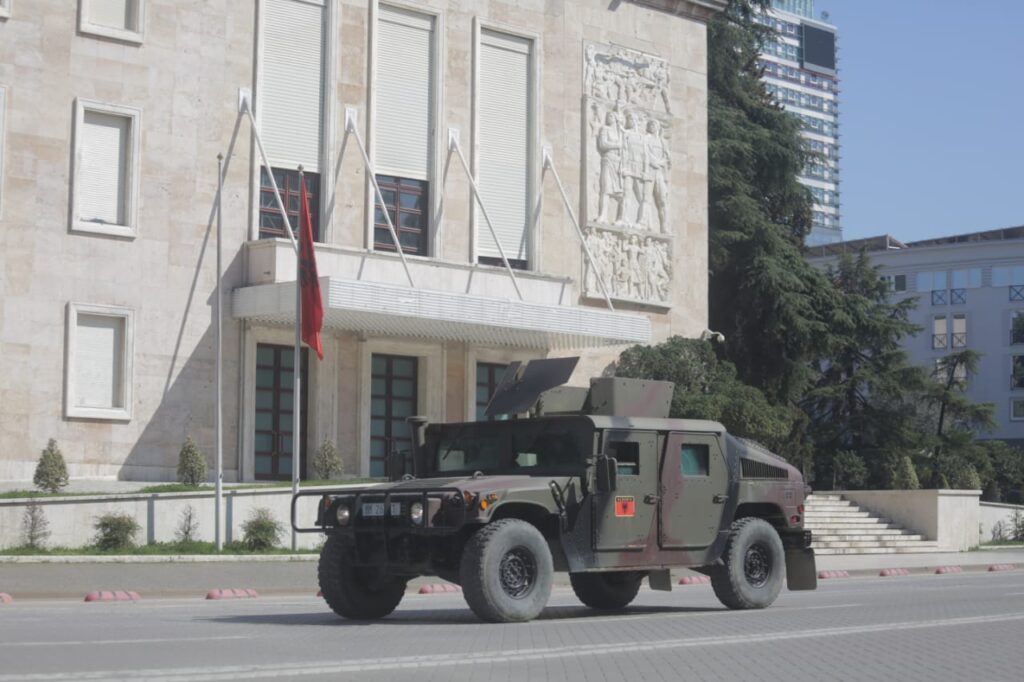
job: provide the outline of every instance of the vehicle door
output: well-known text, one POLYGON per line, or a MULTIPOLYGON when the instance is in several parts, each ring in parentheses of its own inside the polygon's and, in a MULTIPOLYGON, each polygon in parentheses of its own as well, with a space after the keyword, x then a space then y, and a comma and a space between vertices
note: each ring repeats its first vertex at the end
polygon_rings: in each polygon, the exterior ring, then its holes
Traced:
POLYGON ((659 545, 664 549, 695 549, 707 547, 714 541, 719 530, 728 490, 728 471, 720 437, 714 434, 670 432, 666 437, 660 470, 660 487, 658 509, 659 545))
POLYGON ((615 490, 607 493, 596 493, 593 497, 593 548, 598 551, 641 551, 647 546, 655 516, 658 456, 658 434, 654 431, 608 430, 602 433, 601 451, 617 460, 617 481, 615 490))

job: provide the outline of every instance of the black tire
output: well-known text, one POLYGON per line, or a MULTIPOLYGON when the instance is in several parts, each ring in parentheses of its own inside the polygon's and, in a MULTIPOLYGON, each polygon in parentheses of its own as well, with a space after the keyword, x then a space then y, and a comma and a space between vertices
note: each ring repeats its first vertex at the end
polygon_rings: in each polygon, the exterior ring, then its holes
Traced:
POLYGON ((328 538, 321 551, 318 567, 319 584, 324 599, 334 612, 344 618, 362 620, 379 619, 393 612, 404 596, 407 580, 394 578, 380 579, 372 570, 354 567, 349 563, 350 546, 337 537, 333 536, 328 538))
POLYGON ((547 542, 539 531, 529 523, 516 519, 502 519, 488 524, 476 532, 465 545, 460 564, 460 580, 466 602, 478 617, 487 622, 522 622, 536 618, 547 604, 551 590, 553 575, 553 562, 547 542))
POLYGON ((625 607, 634 600, 640 588, 643 577, 643 572, 625 571, 597 573, 570 573, 570 580, 573 590, 580 601, 589 607, 601 610, 617 610, 625 607))
POLYGON ((714 567, 709 573, 714 593, 721 603, 731 609, 758 609, 765 608, 774 602, 782 588, 784 575, 784 549, 778 533, 767 521, 747 516, 734 522, 722 557, 724 565, 714 567))

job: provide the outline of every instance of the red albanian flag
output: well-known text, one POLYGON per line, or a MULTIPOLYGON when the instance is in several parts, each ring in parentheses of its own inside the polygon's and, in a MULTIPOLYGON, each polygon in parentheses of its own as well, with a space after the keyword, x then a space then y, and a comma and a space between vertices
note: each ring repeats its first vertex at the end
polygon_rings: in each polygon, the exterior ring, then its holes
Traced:
POLYGON ((301 290, 301 340, 316 352, 320 360, 324 358, 320 335, 323 317, 323 306, 313 241, 312 224, 305 184, 303 180, 301 188, 300 201, 301 199, 299 233, 299 279, 301 290))

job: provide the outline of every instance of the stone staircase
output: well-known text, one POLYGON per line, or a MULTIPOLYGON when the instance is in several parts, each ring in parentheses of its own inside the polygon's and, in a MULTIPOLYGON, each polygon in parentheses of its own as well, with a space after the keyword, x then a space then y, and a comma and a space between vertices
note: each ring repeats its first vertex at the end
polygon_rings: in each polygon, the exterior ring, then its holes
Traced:
POLYGON ((936 541, 928 540, 914 531, 906 529, 886 518, 880 517, 856 505, 837 493, 816 493, 807 497, 805 504, 805 527, 811 530, 813 535, 813 547, 817 555, 858 554, 886 554, 936 552, 940 551, 936 541))

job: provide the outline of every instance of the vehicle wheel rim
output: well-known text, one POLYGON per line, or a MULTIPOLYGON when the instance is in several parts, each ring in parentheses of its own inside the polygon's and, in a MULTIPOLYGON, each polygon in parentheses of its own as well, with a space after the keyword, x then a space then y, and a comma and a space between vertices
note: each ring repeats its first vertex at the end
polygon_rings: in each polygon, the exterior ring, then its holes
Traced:
POLYGON ((518 547, 508 551, 502 558, 499 567, 499 577, 502 589, 510 598, 517 599, 525 597, 532 589, 536 581, 537 573, 537 567, 533 554, 523 547, 518 547))
POLYGON ((763 586, 767 583, 771 573, 771 558, 769 549, 763 543, 755 543, 747 549, 744 560, 744 574, 747 581, 753 587, 758 588, 763 586))

